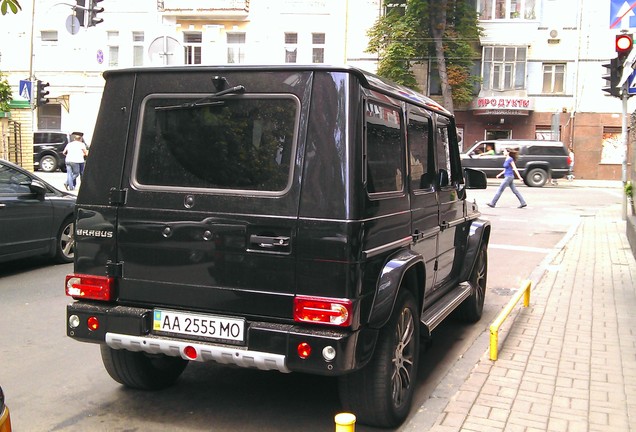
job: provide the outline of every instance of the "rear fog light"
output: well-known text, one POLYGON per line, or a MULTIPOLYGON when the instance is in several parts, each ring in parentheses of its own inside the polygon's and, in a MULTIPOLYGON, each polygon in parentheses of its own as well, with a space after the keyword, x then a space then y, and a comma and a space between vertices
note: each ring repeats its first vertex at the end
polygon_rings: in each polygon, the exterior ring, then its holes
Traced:
POLYGON ((88 329, 91 331, 96 331, 99 327, 99 319, 97 318, 98 317, 92 316, 88 318, 87 323, 88 329))
POLYGON ((310 355, 312 350, 311 346, 307 343, 305 342, 301 342, 297 347, 297 351, 300 358, 303 359, 307 359, 310 355))

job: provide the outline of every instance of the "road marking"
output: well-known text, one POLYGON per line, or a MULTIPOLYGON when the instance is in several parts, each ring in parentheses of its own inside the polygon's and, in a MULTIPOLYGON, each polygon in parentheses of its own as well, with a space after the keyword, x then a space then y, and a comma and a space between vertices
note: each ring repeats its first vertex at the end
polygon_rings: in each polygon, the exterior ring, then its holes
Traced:
POLYGON ((489 244, 489 248, 506 250, 510 250, 526 252, 532 252, 546 254, 553 250, 550 248, 542 248, 523 246, 513 245, 493 244, 489 244))

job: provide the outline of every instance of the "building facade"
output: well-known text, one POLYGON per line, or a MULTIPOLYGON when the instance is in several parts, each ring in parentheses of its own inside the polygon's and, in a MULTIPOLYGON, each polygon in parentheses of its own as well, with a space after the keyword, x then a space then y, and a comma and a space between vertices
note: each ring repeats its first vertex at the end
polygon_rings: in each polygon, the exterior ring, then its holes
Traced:
MULTIPOLYGON (((560 139, 573 149, 575 154, 575 173, 579 178, 598 179, 621 179, 625 149, 622 138, 622 100, 604 95, 603 64, 616 55, 614 48, 615 35, 621 31, 622 24, 629 33, 629 20, 624 20, 619 24, 612 12, 612 2, 600 2, 592 0, 477 0, 476 4, 484 34, 481 39, 482 53, 480 69, 482 81, 479 93, 470 106, 456 111, 459 126, 463 133, 465 147, 478 140, 500 138, 560 139)), ((634 101, 629 99, 627 112, 634 112, 634 101)))
MULTIPOLYGON (((319 63, 352 65, 374 72, 378 60, 367 52, 367 31, 383 12, 382 0, 108 0, 98 3, 106 10, 98 15, 105 21, 95 26, 78 26, 76 19, 81 18, 69 3, 53 3, 48 0, 21 1, 23 10, 16 15, 0 16, 0 69, 7 77, 14 90, 12 121, 21 125, 22 165, 28 166, 31 131, 38 129, 82 130, 90 143, 103 88, 102 72, 108 69, 125 67, 239 63, 250 64, 319 63), (49 83, 49 103, 32 111, 19 82, 35 78, 49 83)), ((565 142, 576 151, 576 176, 593 179, 620 179, 623 159, 621 101, 603 94, 602 65, 614 56, 613 41, 620 29, 612 26, 609 3, 592 0, 474 0, 484 32, 480 42, 482 59, 475 68, 483 80, 471 105, 455 108, 464 149, 477 140, 496 138, 556 138, 565 142)), ((435 69, 428 64, 418 66, 416 75, 424 88, 435 98, 427 83, 432 82, 424 71, 435 69)), ((5 141, 16 136, 7 132, 2 133, 5 141)), ((630 98, 628 112, 635 110, 630 98)), ((619 22, 628 27, 629 19, 619 22)))

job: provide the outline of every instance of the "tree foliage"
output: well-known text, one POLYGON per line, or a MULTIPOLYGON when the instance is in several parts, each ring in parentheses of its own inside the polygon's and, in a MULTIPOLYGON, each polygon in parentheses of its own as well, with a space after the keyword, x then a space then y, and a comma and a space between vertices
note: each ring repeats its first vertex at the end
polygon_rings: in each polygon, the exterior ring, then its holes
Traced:
POLYGON ((0 70, 0 112, 9 112, 9 104, 12 99, 12 92, 11 87, 3 73, 0 70))
POLYGON ((6 15, 9 11, 10 10, 13 14, 17 14, 20 9, 21 11, 21 6, 18 1, 19 0, 1 0, 0 5, 0 13, 1 11, 2 15, 6 15))
POLYGON ((473 86, 479 78, 470 74, 475 59, 480 57, 476 50, 481 32, 476 11, 469 0, 384 0, 385 6, 393 5, 384 9, 388 12, 379 18, 368 33, 370 39, 367 51, 378 54, 379 59, 377 73, 398 83, 411 87, 419 88, 411 66, 420 63, 431 63, 439 75, 445 105, 452 110, 453 102, 462 104, 470 102, 473 96, 473 86), (401 3, 406 7, 394 7, 401 3))

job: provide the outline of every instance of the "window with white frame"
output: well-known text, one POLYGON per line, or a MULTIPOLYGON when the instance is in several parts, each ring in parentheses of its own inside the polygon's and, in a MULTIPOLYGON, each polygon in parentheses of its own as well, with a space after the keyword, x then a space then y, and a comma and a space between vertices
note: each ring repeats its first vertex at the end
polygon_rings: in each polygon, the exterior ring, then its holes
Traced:
POLYGON ((477 0, 477 11, 479 15, 479 19, 484 20, 533 20, 537 20, 537 0, 477 0))
POLYGON ((497 90, 499 91, 525 89, 526 79, 526 47, 494 46, 486 46, 483 50, 483 64, 482 66, 483 90, 497 90))
POLYGON ((324 63, 325 43, 325 33, 312 33, 312 63, 324 63))
POLYGON ((297 63, 298 43, 298 33, 287 33, 287 31, 284 35, 285 62, 286 63, 297 63))
POLYGON ((384 11, 385 15, 394 14, 401 16, 405 16, 406 6, 406 0, 394 0, 386 3, 384 11))
POLYGON ((202 40, 202 32, 188 32, 184 34, 184 64, 201 64, 202 40))
POLYGON ((228 63, 244 63, 245 59, 245 46, 246 40, 245 33, 227 33, 227 59, 228 63))
POLYGON ((543 64, 543 83, 542 92, 551 94, 558 93, 556 94, 564 93, 565 68, 565 64, 543 64))
POLYGON ((144 62, 144 42, 145 36, 143 31, 133 31, 132 35, 133 45, 133 66, 142 66, 144 62))
POLYGON ((107 31, 108 49, 108 63, 109 67, 115 67, 119 66, 119 31, 107 31))

